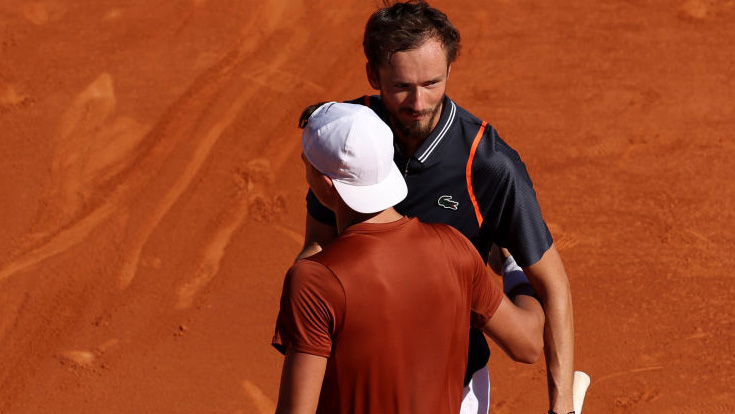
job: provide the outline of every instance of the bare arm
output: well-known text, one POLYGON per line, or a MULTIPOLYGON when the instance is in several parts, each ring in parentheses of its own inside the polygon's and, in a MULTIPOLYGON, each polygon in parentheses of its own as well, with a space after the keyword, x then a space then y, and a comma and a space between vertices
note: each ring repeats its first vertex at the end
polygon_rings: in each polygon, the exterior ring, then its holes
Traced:
POLYGON ((323 223, 315 219, 307 213, 306 220, 305 238, 301 253, 297 256, 296 260, 311 256, 319 252, 337 237, 337 233, 336 226, 331 226, 323 223))
POLYGON ((501 303, 492 318, 490 318, 483 328, 484 332, 514 360, 519 362, 534 363, 541 354, 543 347, 544 312, 538 300, 530 296, 524 295, 517 295, 512 301, 504 296, 501 303))
POLYGON ((283 367, 276 414, 315 414, 317 407, 327 363, 327 358, 293 351, 289 350, 286 354, 283 367))
POLYGON ((547 377, 549 393, 550 408, 557 413, 566 413, 573 410, 572 391, 573 379, 574 343, 573 312, 570 285, 560 255, 553 244, 538 262, 523 269, 534 289, 543 301, 546 318, 544 333, 544 350, 547 367, 547 377))

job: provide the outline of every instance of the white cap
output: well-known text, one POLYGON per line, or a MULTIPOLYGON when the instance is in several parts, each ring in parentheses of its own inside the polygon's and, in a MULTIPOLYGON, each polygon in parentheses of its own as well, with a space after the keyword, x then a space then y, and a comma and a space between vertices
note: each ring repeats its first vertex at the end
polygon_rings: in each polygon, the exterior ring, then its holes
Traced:
POLYGON ((318 108, 309 118, 302 135, 302 146, 305 157, 317 170, 331 179, 338 193, 346 204, 355 211, 362 213, 372 213, 379 212, 397 204, 407 196, 407 186, 400 172, 393 161, 393 135, 391 129, 368 107, 356 104, 329 102, 318 108))

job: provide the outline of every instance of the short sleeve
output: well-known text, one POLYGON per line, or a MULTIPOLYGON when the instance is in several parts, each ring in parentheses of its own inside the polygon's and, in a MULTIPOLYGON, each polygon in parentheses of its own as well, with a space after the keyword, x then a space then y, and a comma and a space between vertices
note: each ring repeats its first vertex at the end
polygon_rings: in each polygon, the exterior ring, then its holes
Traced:
POLYGON ((473 251, 474 255, 472 287, 471 312, 471 325, 476 328, 481 329, 494 314, 499 306, 503 298, 503 293, 501 288, 492 280, 487 268, 481 257, 477 253, 469 242, 467 242, 469 248, 473 251))
POLYGON ((280 303, 280 308, 276 324, 272 345, 282 353, 289 349, 318 356, 329 357, 332 349, 332 340, 336 337, 338 328, 340 327, 345 304, 344 291, 333 273, 323 265, 308 259, 298 260, 289 270, 285 278, 280 303))
POLYGON ((483 219, 481 232, 492 235, 493 242, 509 250, 520 266, 524 267, 536 263, 554 242, 543 218, 532 182, 525 166, 518 154, 501 139, 493 128, 489 128, 490 137, 483 141, 473 164, 473 173, 478 179, 472 181, 477 193, 482 195, 480 201, 483 219))

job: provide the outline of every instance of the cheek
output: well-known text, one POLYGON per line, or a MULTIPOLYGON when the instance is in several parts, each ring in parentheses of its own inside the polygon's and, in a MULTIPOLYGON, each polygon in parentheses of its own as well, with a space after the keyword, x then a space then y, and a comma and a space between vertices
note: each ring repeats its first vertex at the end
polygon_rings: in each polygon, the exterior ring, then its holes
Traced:
POLYGON ((313 169, 307 166, 305 170, 305 174, 306 180, 310 187, 313 188, 315 183, 315 175, 313 169))
POLYGON ((302 162, 305 180, 311 187, 312 181, 311 173, 312 169, 308 163, 307 163, 302 154, 302 158, 303 164, 302 162))
POLYGON ((405 99, 408 93, 404 90, 395 88, 387 87, 382 87, 381 92, 384 101, 395 102, 400 102, 405 99))
POLYGON ((304 169, 303 169, 305 181, 311 186, 311 182, 310 173, 309 167, 306 165, 304 165, 304 169))
POLYGON ((436 88, 427 89, 424 95, 431 105, 434 106, 438 105, 442 100, 444 96, 446 89, 445 87, 434 87, 436 88))

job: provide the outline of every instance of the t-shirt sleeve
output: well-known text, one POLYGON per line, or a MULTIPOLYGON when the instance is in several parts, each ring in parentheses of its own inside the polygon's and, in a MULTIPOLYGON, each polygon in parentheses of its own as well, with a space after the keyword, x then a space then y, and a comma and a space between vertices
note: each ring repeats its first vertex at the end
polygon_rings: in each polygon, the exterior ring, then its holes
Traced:
POLYGON ((328 208, 323 205, 317 198, 310 188, 306 197, 307 213, 313 217, 313 218, 322 223, 329 225, 336 226, 336 217, 334 213, 328 208))
MULTIPOLYGON (((481 329, 494 314, 499 306, 503 298, 503 293, 500 287, 492 279, 484 262, 478 253, 474 257, 472 288, 471 317, 471 325, 476 328, 481 329)), ((468 242, 469 246, 473 246, 468 242)), ((473 252, 477 252, 472 248, 473 252)))
POLYGON ((501 139, 493 128, 489 127, 489 135, 483 139, 473 162, 473 176, 477 177, 473 181, 476 193, 481 195, 480 206, 483 217, 483 222, 481 231, 492 235, 493 242, 508 249, 522 268, 538 262, 554 241, 543 218, 533 185, 525 165, 517 153, 501 139))
POLYGON ((487 266, 469 239, 468 239, 455 229, 448 226, 446 228, 454 234, 456 254, 453 255, 461 260, 459 267, 462 274, 471 275, 470 286, 471 293, 470 300, 470 307, 471 311, 470 320, 471 326, 477 328, 481 329, 494 314, 499 306, 503 298, 503 292, 499 285, 493 281, 487 266))
POLYGON ((285 278, 272 345, 282 353, 289 349, 318 356, 329 357, 332 349, 332 341, 341 325, 341 317, 344 313, 345 299, 342 287, 332 272, 321 264, 307 259, 297 261, 289 270, 285 278))

